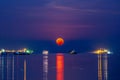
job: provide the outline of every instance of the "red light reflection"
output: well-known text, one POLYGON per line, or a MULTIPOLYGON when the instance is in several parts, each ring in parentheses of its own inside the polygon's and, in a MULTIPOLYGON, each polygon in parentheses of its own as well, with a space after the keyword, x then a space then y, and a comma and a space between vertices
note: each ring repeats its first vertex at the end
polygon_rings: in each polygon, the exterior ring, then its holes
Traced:
POLYGON ((57 68, 56 73, 57 73, 56 77, 57 79, 55 80, 64 80, 64 56, 61 54, 57 54, 56 57, 56 70, 57 68))

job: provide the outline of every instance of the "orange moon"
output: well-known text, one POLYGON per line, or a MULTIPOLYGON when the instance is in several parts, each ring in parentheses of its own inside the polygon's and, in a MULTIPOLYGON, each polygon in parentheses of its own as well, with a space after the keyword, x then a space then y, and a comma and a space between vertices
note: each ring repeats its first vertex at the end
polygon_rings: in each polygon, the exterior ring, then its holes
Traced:
POLYGON ((58 46, 62 46, 64 43, 64 39, 62 38, 58 38, 56 39, 56 43, 58 46))

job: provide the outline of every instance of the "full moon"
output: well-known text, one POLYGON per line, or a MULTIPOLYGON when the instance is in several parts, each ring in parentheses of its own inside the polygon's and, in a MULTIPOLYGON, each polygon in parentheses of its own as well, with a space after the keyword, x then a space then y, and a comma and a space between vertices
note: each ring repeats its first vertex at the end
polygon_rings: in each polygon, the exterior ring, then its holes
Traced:
POLYGON ((62 38, 58 38, 56 39, 56 43, 58 46, 62 46, 64 43, 64 39, 62 38))

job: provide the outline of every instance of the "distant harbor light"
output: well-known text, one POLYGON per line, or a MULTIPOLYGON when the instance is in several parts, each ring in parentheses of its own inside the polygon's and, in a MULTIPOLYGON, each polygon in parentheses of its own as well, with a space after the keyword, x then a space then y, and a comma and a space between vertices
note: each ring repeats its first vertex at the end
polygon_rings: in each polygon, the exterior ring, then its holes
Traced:
POLYGON ((97 50, 92 53, 99 54, 106 54, 104 53, 108 54, 111 54, 112 52, 106 49, 102 48, 101 48, 97 50))
POLYGON ((47 50, 43 50, 42 54, 47 55, 48 55, 49 52, 47 50))

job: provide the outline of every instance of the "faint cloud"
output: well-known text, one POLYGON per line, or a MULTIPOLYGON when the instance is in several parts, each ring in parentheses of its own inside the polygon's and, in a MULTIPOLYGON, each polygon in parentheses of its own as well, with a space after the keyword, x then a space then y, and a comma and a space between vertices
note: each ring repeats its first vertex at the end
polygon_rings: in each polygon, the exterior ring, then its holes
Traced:
MULTIPOLYGON (((33 37, 37 37, 41 39, 42 38, 49 38, 49 39, 58 37, 60 35, 67 39, 86 37, 90 36, 91 37, 97 36, 100 34, 103 34, 104 31, 105 33, 105 35, 107 30, 104 29, 107 26, 103 24, 105 23, 104 20, 105 18, 102 16, 111 15, 120 15, 120 12, 111 9, 107 10, 105 9, 95 8, 91 7, 94 4, 94 7, 96 6, 94 3, 94 2, 88 3, 87 2, 82 4, 82 3, 78 3, 77 5, 78 6, 77 8, 75 4, 72 5, 69 5, 61 3, 56 2, 54 1, 49 2, 51 3, 46 3, 44 6, 24 7, 17 8, 17 14, 19 14, 17 19, 19 19, 18 22, 19 24, 23 23, 24 26, 29 26, 26 28, 29 28, 28 35, 33 37), (99 26, 101 24, 104 26, 99 26), (80 6, 78 4, 81 4, 80 6), (103 29, 99 29, 102 28, 104 28, 103 29), (25 22, 26 20, 26 24, 25 22), (102 31, 102 33, 100 32, 102 31), (44 33, 44 37, 43 35, 44 33), (75 5, 75 8, 74 6, 75 5), (90 5, 90 8, 89 7, 90 5)), ((106 21, 107 23, 107 19, 109 16, 106 17, 106 21)), ((111 20, 113 19, 111 18, 110 18, 111 20)), ((27 30, 23 31, 26 32, 26 31, 27 30)), ((108 22, 109 24, 109 19, 108 22)))

